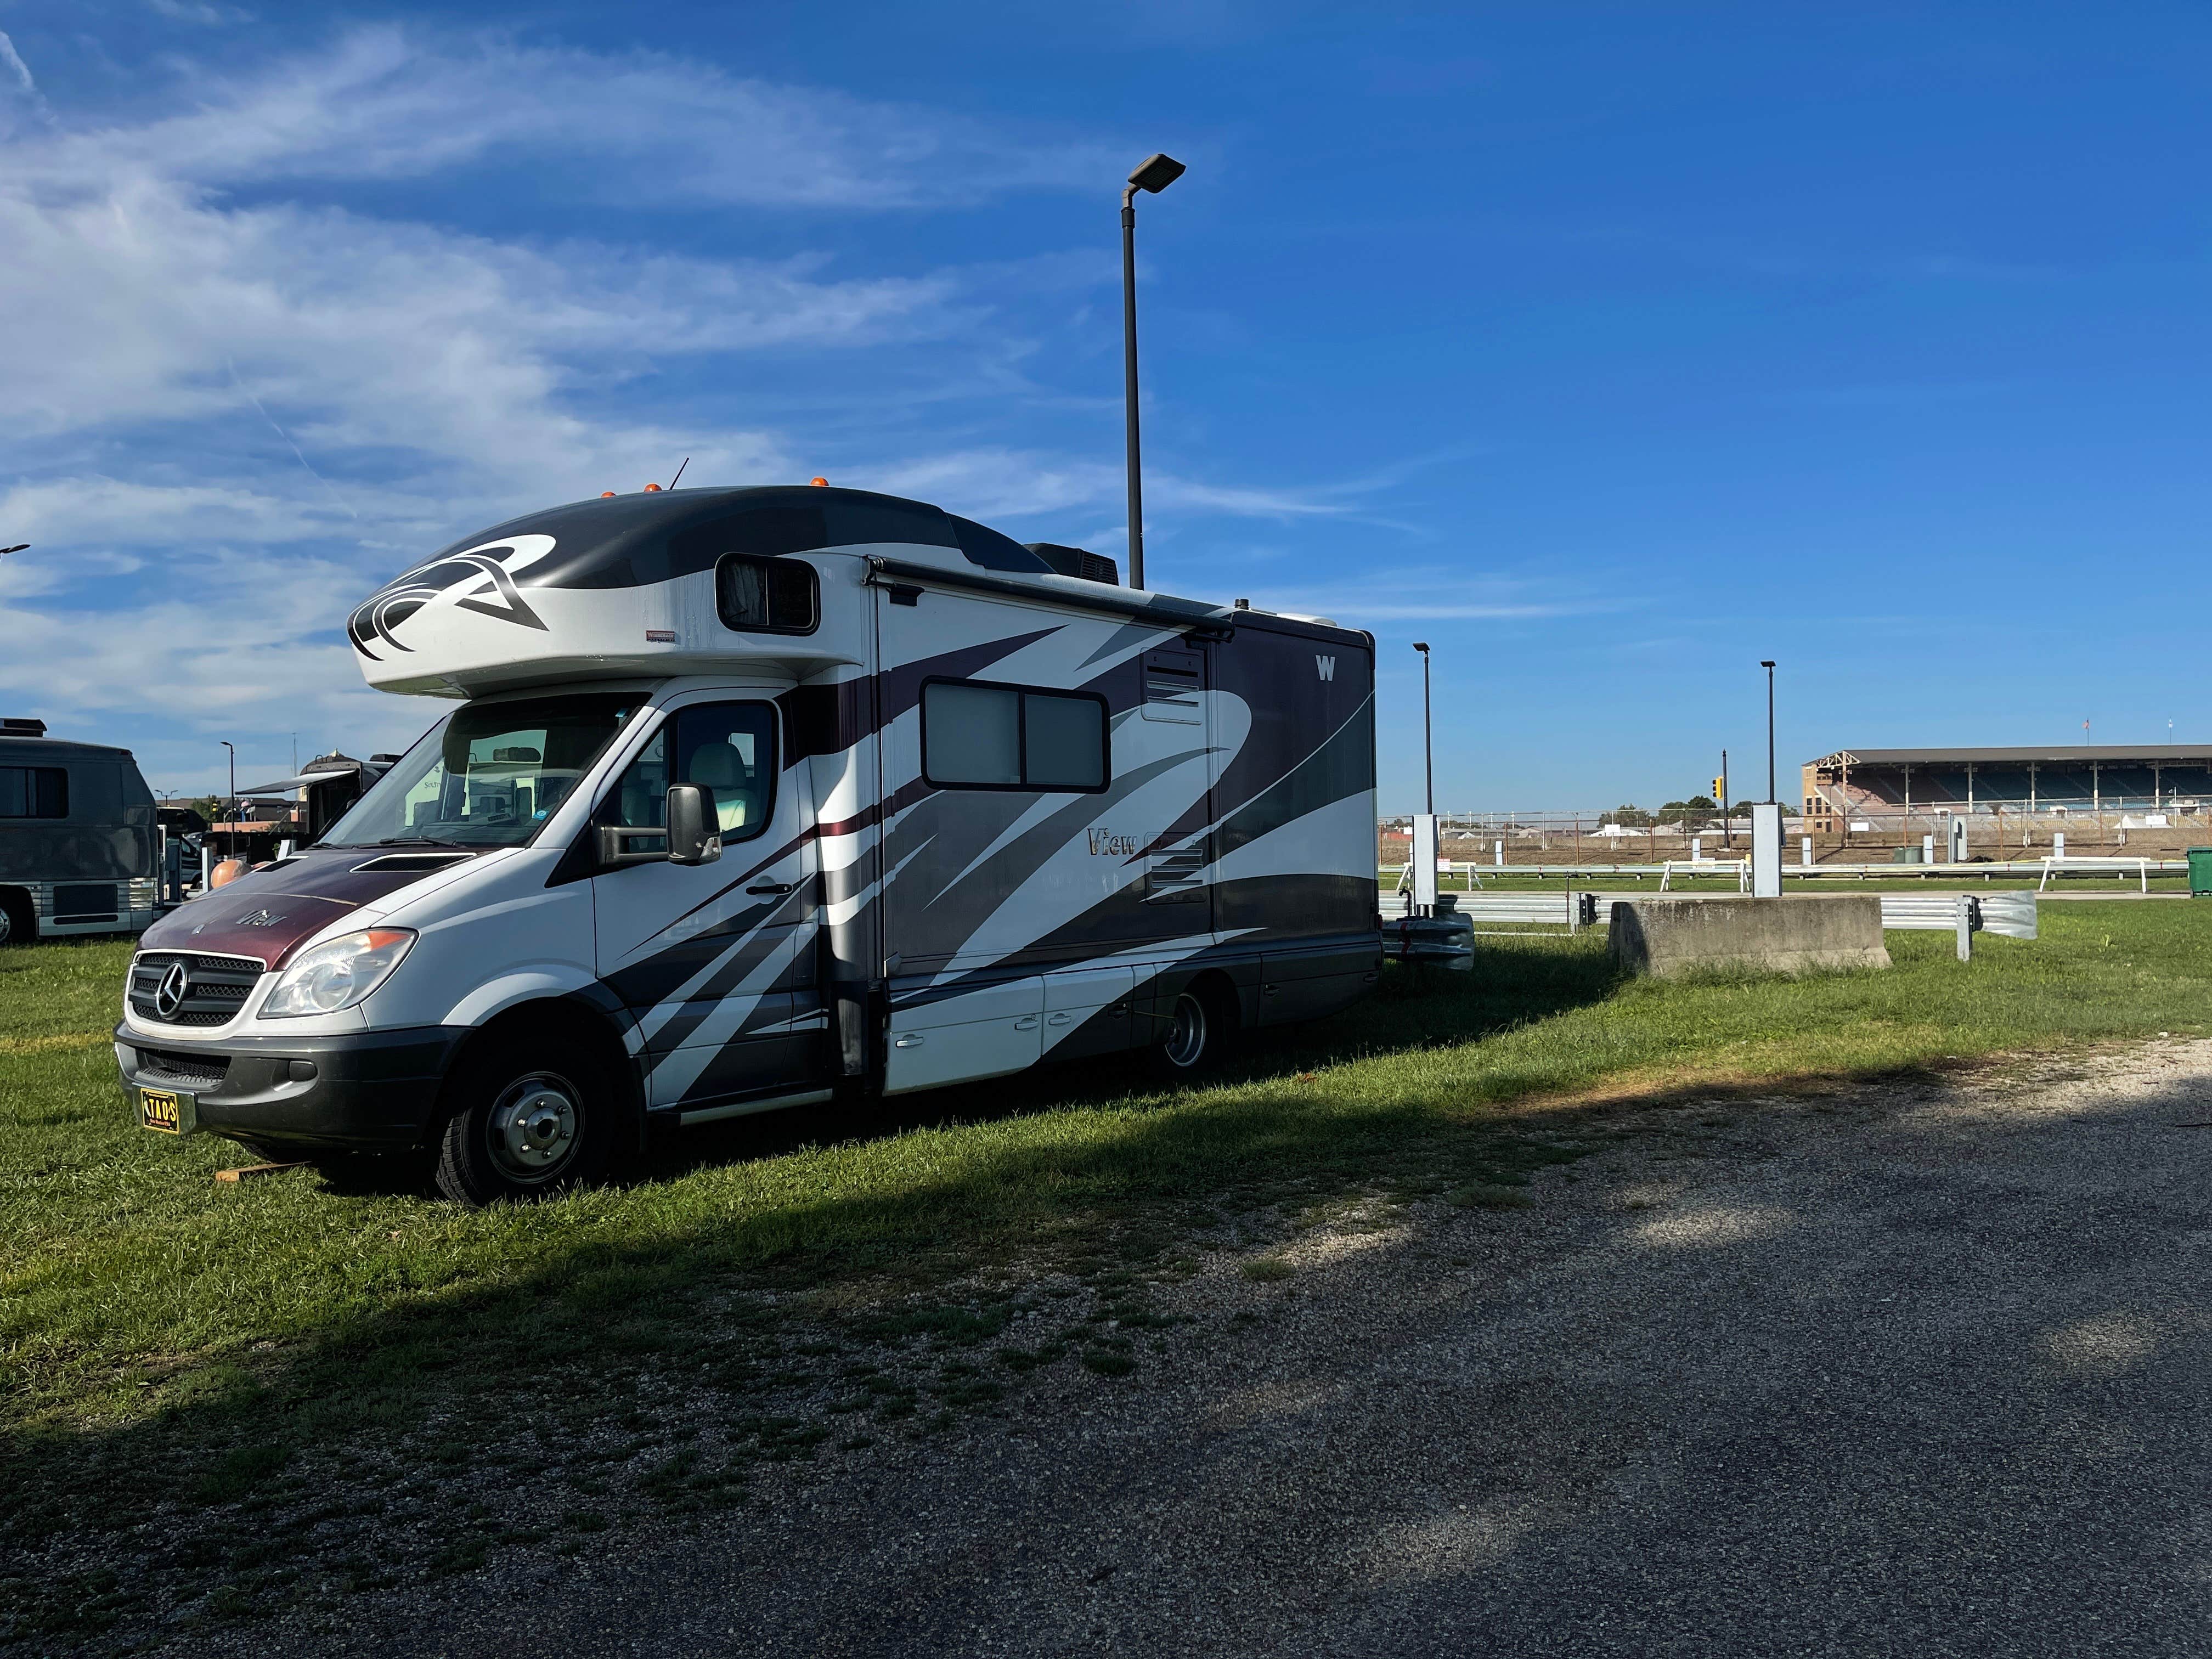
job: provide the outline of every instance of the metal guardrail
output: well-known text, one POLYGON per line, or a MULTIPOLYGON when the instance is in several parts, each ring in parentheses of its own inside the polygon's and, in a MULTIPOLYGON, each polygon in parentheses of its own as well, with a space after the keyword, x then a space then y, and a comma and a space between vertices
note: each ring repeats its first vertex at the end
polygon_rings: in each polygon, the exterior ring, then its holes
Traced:
MULTIPOLYGON (((2148 877, 2153 860, 2120 856, 2048 856, 2042 860, 2042 877, 2038 888, 2039 892, 2047 884, 2054 874, 2063 874, 2067 869, 2083 869, 2097 874, 2109 870, 2124 879, 2131 866, 2139 878, 2139 890, 2148 892, 2148 877)), ((2184 860, 2180 866, 2185 872, 2188 866, 2184 860)))
MULTIPOLYGON (((2031 940, 2037 937, 2037 896, 2033 890, 1996 893, 1889 894, 1879 895, 1884 930, 1952 931, 1957 927, 1962 902, 1966 906, 1970 930, 2031 940)), ((1501 926, 1563 927, 1571 934, 1584 927, 1609 927, 1611 904, 1615 896, 1585 890, 1452 895, 1452 914, 1466 918, 1478 935, 1501 936, 1494 931, 1501 926)), ((1394 921, 1407 913, 1405 896, 1384 891, 1379 895, 1382 918, 1394 921)))
MULTIPOLYGON (((1785 861, 1781 873, 1788 880, 1852 879, 1955 880, 2005 876, 2041 878, 2050 860, 2034 858, 1978 863, 1893 864, 1830 863, 1808 866, 1785 861)), ((1439 876, 1484 878, 1524 877, 1575 878, 1663 878, 1668 864, 1495 865, 1473 862, 1439 863, 1439 876)), ((2057 873, 2129 876, 2186 875, 2187 860, 2124 859, 2124 870, 2069 856, 2057 873)), ((1395 880, 1404 866, 1379 866, 1382 877, 1395 880)), ((1674 861, 1677 876, 1689 873, 1685 861, 1674 861)), ((1718 865, 1726 860, 1705 860, 1718 865)))
POLYGON ((1882 921, 1885 930, 1951 931, 1956 927, 1960 903, 1968 906, 1971 929, 2032 940, 2037 937, 2037 899, 2033 891, 1996 894, 1886 895, 1881 896, 1882 921))

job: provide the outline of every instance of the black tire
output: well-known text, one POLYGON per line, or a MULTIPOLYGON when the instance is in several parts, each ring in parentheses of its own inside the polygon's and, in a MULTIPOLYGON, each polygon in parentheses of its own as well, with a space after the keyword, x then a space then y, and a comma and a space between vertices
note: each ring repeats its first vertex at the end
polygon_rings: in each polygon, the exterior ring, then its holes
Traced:
POLYGON ((0 948, 13 944, 28 944, 35 941, 37 932, 34 915, 23 895, 14 892, 0 893, 0 948))
POLYGON ((450 1079, 446 1098, 452 1109, 437 1140, 436 1185, 443 1195, 474 1208, 500 1201, 522 1201, 596 1182, 606 1170, 625 1109, 606 1071, 589 1048, 548 1032, 480 1043, 450 1079))
POLYGON ((1192 1077, 1218 1063, 1234 1045, 1237 1024, 1234 1004, 1208 986, 1187 987, 1178 996, 1169 1018, 1170 1022, 1166 1037, 1148 1050, 1149 1066, 1156 1077, 1164 1081, 1178 1082, 1192 1077))

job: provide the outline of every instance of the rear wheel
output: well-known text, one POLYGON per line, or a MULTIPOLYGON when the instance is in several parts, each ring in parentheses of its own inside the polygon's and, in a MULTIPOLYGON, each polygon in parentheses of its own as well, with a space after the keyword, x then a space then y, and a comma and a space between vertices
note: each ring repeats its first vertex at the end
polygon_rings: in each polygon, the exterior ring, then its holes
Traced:
POLYGON ((0 892, 0 947, 13 943, 30 943, 35 939, 35 921, 26 896, 12 891, 0 892))
POLYGON ((467 1057, 451 1085, 454 1109, 445 1123, 438 1145, 436 1182, 444 1195, 474 1207, 504 1200, 520 1200, 592 1182, 605 1171, 620 1112, 611 1084, 595 1058, 580 1046, 556 1040, 499 1042, 483 1054, 467 1057))
POLYGON ((1224 1006, 1222 999, 1208 995, 1203 988, 1186 988, 1177 997, 1170 1015, 1168 1036, 1151 1051, 1152 1066, 1156 1074, 1167 1080, 1178 1080, 1193 1075, 1219 1060, 1233 1039, 1235 1023, 1233 1012, 1224 1006))

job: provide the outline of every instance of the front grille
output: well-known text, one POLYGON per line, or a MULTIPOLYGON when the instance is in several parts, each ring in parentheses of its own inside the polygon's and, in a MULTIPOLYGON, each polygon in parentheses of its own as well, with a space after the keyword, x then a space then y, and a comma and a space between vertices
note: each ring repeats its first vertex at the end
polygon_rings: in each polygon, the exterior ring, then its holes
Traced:
POLYGON ((214 975, 257 976, 267 970, 264 963, 258 958, 167 951, 143 955, 137 959, 140 963, 158 962, 165 968, 169 962, 180 960, 195 968, 203 969, 214 975))
POLYGON ((228 1056, 197 1054, 141 1048, 137 1051, 142 1076, 200 1085, 220 1084, 227 1076, 229 1061, 228 1056))
POLYGON ((137 957, 130 971, 127 996, 133 1016, 144 1022, 189 1027, 218 1027, 234 1018, 265 969, 258 959, 170 952, 147 952, 137 957), (182 965, 185 979, 182 994, 174 1006, 165 1010, 160 999, 161 988, 173 966, 182 965))

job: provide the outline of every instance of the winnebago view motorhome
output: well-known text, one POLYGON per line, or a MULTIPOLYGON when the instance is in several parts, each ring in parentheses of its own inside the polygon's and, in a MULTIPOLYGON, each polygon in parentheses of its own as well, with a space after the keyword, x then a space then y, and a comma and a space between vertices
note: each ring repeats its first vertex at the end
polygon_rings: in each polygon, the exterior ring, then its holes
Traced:
POLYGON ((156 811, 154 799, 129 750, 49 739, 43 721, 32 719, 0 719, 0 945, 44 937, 138 931, 153 921, 158 895, 156 811))
POLYGON ((1316 620, 1211 606, 1118 586, 1112 562, 1073 549, 1025 545, 927 505, 860 492, 803 486, 688 490, 606 498, 542 512, 470 537, 394 580, 353 612, 348 631, 373 686, 465 698, 315 844, 177 909, 148 933, 131 971, 116 1051, 148 1127, 215 1130, 259 1150, 434 1148, 442 1189, 472 1203, 587 1179, 653 1118, 679 1121, 989 1079, 1049 1060, 1151 1048, 1170 1073, 1197 1066, 1234 1030, 1317 1017, 1344 1007, 1378 978, 1371 637, 1316 620))

